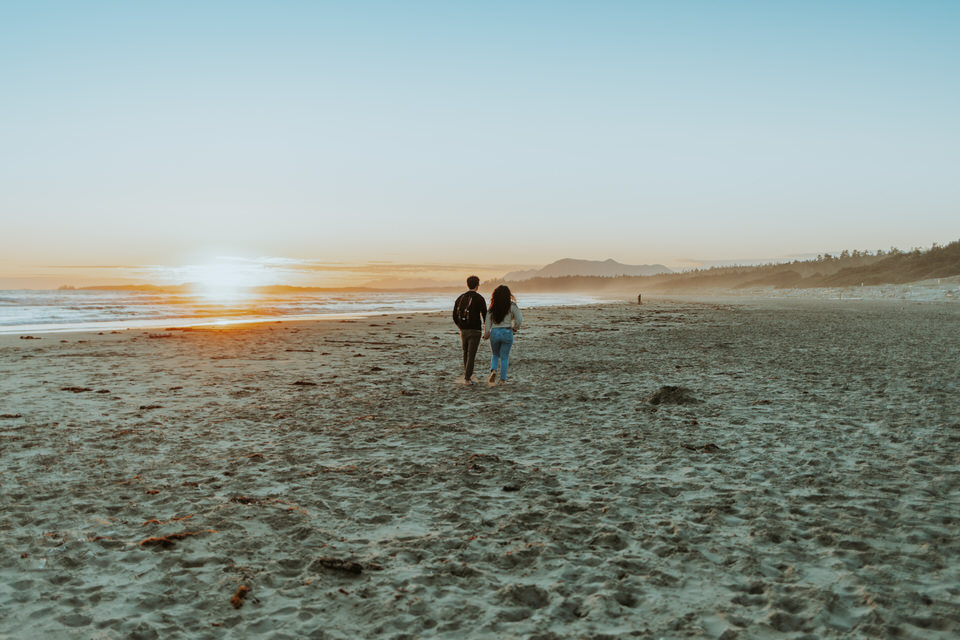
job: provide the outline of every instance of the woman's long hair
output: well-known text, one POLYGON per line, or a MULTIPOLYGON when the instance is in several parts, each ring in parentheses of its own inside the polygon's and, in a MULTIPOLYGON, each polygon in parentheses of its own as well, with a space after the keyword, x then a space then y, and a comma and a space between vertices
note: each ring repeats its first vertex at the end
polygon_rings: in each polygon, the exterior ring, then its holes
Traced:
POLYGON ((500 285, 492 293, 489 312, 492 317, 494 324, 500 324, 509 312, 511 307, 511 302, 516 301, 509 288, 505 285, 500 285))

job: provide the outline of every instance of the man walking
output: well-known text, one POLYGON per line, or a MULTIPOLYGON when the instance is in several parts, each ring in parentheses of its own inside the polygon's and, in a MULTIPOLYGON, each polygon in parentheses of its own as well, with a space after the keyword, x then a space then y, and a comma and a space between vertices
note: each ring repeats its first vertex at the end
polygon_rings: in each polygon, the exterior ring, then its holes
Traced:
POLYGON ((481 280, 476 276, 469 276, 466 282, 469 290, 458 297, 455 303, 453 311, 453 319, 460 331, 463 354, 464 376, 465 383, 469 385, 476 384, 473 375, 475 357, 483 332, 483 324, 486 320, 487 308, 485 300, 477 291, 481 280))

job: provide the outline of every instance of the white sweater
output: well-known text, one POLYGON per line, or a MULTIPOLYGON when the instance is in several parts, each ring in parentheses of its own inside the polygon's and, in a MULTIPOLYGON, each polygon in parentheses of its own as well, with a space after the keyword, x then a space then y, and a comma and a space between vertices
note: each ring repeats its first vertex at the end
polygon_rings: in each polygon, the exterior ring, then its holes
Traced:
POLYGON ((521 327, 522 319, 522 315, 520 310, 516 303, 512 302, 510 309, 500 323, 495 323, 493 318, 492 313, 488 312, 486 322, 484 326, 484 338, 488 338, 491 330, 497 328, 509 328, 515 331, 521 327))

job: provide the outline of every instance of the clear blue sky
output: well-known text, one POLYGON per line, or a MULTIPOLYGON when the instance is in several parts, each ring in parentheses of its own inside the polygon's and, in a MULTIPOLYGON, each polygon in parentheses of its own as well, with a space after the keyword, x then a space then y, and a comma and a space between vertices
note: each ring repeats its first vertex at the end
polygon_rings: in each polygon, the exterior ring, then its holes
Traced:
POLYGON ((960 238, 960 2, 684 2, 311 2, 217 2, 3 2, 0 10, 0 275, 14 267, 57 264, 179 264, 218 255, 287 257, 313 260, 541 264, 566 256, 675 264, 680 260, 764 257, 852 248, 911 247, 960 238))

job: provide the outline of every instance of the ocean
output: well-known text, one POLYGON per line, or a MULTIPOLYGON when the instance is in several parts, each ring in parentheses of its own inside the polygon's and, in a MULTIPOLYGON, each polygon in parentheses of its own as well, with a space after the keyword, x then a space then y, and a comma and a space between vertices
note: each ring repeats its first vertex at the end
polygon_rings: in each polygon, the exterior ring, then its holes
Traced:
MULTIPOLYGON (((305 293, 274 295, 251 294, 217 298, 202 295, 98 290, 0 290, 0 334, 53 332, 217 325, 259 321, 292 320, 401 313, 419 313, 451 309, 456 295, 400 292, 305 293)), ((521 308, 594 303, 596 298, 582 295, 539 294, 521 296, 517 301, 521 308)))

